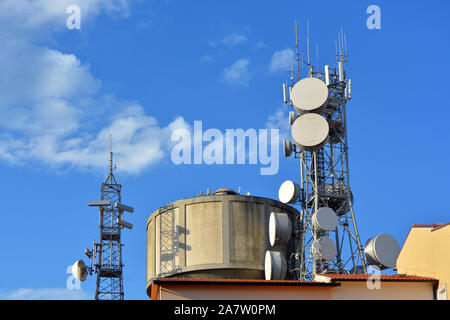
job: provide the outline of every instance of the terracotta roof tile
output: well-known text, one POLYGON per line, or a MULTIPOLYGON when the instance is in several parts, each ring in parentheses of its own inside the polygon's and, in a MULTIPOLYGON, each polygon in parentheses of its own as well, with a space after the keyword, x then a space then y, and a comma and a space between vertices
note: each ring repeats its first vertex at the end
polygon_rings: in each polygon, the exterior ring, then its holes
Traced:
POLYGON ((437 224, 413 224, 412 227, 415 228, 436 228, 440 227, 445 224, 439 223, 437 224))
POLYGON ((306 281, 284 280, 269 280, 247 279, 220 279, 182 278, 178 278, 174 277, 172 278, 157 278, 153 279, 152 283, 163 284, 213 284, 220 285, 224 284, 228 285, 232 284, 239 285, 263 285, 296 286, 336 286, 336 284, 330 283, 326 283, 314 281, 306 281))
POLYGON ((432 232, 439 229, 443 228, 449 225, 450 225, 450 221, 449 223, 441 224, 439 226, 435 227, 431 230, 432 232))

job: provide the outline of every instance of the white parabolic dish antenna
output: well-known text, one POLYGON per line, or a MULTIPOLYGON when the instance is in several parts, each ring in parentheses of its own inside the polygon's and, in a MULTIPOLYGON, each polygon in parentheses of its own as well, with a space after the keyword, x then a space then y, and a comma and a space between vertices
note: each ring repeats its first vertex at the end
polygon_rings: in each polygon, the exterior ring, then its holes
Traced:
POLYGON ((397 241, 389 234, 384 233, 376 236, 370 239, 366 242, 365 249, 366 257, 369 264, 379 266, 384 269, 391 268, 395 267, 398 256, 400 252, 400 247, 397 241))
POLYGON ((292 229, 292 223, 287 213, 281 213, 271 212, 269 220, 269 239, 271 246, 283 246, 287 244, 291 237, 292 229))
POLYGON ((312 221, 315 227, 320 230, 323 231, 328 231, 335 230, 337 226, 338 220, 336 213, 331 209, 327 207, 321 207, 312 217, 312 221))
POLYGON ((337 253, 337 250, 335 245, 333 241, 328 237, 325 236, 313 242, 313 249, 320 259, 324 261, 330 261, 334 259, 337 253))
POLYGON ((85 281, 85 280, 87 276, 87 269, 83 260, 77 260, 72 266, 72 273, 75 279, 79 280, 80 281, 85 281))
POLYGON ((265 256, 265 280, 282 280, 286 277, 287 269, 287 263, 285 258, 280 251, 273 251, 267 250, 265 256))
POLYGON ((306 111, 312 111, 317 109, 323 106, 326 102, 328 98, 328 88, 324 82, 317 78, 305 78, 297 82, 292 89, 291 94, 291 99, 294 106, 299 112, 306 111))
POLYGON ((294 141, 296 145, 308 151, 312 151, 320 148, 325 141, 328 136, 329 132, 329 127, 328 123, 325 118, 318 114, 312 113, 307 113, 297 118, 291 128, 291 133, 294 141))
POLYGON ((279 200, 283 203, 288 203, 292 204, 296 202, 300 196, 300 189, 299 185, 290 180, 286 180, 280 187, 279 190, 279 200))

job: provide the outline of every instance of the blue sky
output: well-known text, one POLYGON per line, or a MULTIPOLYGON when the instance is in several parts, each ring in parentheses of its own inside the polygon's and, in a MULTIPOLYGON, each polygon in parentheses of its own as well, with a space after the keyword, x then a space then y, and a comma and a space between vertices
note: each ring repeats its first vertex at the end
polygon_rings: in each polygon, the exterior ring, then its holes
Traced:
POLYGON ((347 69, 352 79, 352 99, 348 105, 350 181, 355 200, 355 211, 362 242, 382 232, 391 233, 402 245, 412 224, 448 222, 450 213, 445 201, 449 193, 449 112, 447 76, 450 72, 449 52, 450 4, 446 1, 349 1, 345 3, 333 1, 191 1, 71 0, 49 1, 2 0, 0 4, 0 121, 0 198, 2 202, 2 230, 0 237, 2 252, 0 298, 92 298, 96 281, 92 276, 77 290, 66 290, 67 267, 83 256, 83 249, 98 240, 98 213, 86 203, 100 197, 100 185, 107 173, 108 135, 112 131, 118 167, 115 175, 123 185, 123 202, 136 208, 126 219, 135 225, 132 231, 124 230, 125 298, 146 300, 146 221, 150 213, 167 203, 225 186, 263 197, 276 198, 280 184, 287 179, 299 179, 298 164, 293 158, 285 159, 280 152, 280 169, 276 175, 260 175, 260 165, 174 165, 170 157, 170 131, 177 128, 191 128, 196 120, 202 121, 204 129, 215 128, 220 130, 277 127, 286 131, 288 107, 283 105, 281 84, 289 78, 280 52, 293 47, 294 20, 300 23, 303 55, 306 23, 309 18, 313 63, 316 43, 319 47, 319 65, 334 64, 335 52, 334 42, 342 25, 347 37, 350 59, 347 69), (381 30, 368 30, 366 9, 371 3, 381 7, 381 30), (81 7, 81 30, 68 30, 66 9, 72 3, 81 7))

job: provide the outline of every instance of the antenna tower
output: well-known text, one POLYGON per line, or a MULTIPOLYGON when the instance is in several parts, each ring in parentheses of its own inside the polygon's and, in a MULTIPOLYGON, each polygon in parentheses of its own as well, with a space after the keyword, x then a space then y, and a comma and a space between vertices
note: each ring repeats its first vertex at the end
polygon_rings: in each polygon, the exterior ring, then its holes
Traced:
MULTIPOLYGON (((121 203, 121 184, 118 183, 113 172, 115 168, 113 164, 112 137, 110 134, 109 159, 109 174, 101 186, 101 200, 93 201, 89 201, 89 206, 95 206, 99 207, 99 220, 100 238, 98 244, 94 241, 93 246, 93 250, 85 249, 85 253, 91 261, 90 267, 83 267, 92 275, 93 272, 97 274, 95 300, 124 300, 123 279, 122 248, 124 245, 121 241, 121 229, 124 227, 132 229, 132 224, 122 220, 124 211, 133 212, 134 209, 121 203)), ((77 273, 87 272, 82 270, 77 273)), ((85 266, 83 261, 82 266, 85 266)))
POLYGON ((336 46, 337 66, 331 67, 325 65, 325 73, 314 69, 309 60, 309 21, 307 27, 307 61, 301 61, 308 66, 308 74, 300 81, 298 53, 298 24, 295 29, 297 61, 297 81, 292 78, 284 87, 289 87, 290 97, 288 103, 296 110, 290 113, 290 122, 294 143, 287 140, 283 142, 286 158, 292 154, 300 161, 300 184, 294 183, 297 195, 288 203, 300 205, 301 209, 295 229, 296 248, 289 258, 287 266, 292 278, 299 280, 313 280, 315 275, 326 273, 353 274, 367 274, 367 264, 358 231, 353 205, 353 196, 350 188, 349 175, 346 106, 351 97, 351 82, 344 70, 344 63, 348 63, 348 55, 345 37, 341 28, 336 46), (315 145, 302 144, 301 138, 318 138, 317 125, 311 124, 313 134, 301 128, 308 125, 309 118, 322 118, 326 132, 324 138, 315 145), (324 103, 308 110, 310 105, 298 105, 308 94, 302 96, 302 89, 314 95, 317 85, 325 91, 324 103), (323 211, 318 214, 320 209, 332 210, 332 219, 338 220, 330 227, 321 227, 318 220, 323 211), (306 82, 310 83, 311 87, 306 87, 306 82), (302 122, 301 126, 295 123, 302 122))

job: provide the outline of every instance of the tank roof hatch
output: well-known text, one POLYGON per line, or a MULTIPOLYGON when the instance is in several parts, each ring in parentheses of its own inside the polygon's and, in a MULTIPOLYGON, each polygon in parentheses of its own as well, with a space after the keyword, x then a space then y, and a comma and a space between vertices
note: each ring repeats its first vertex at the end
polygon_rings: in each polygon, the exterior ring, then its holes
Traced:
POLYGON ((233 190, 229 188, 220 188, 213 192, 213 195, 236 195, 237 193, 233 190))

